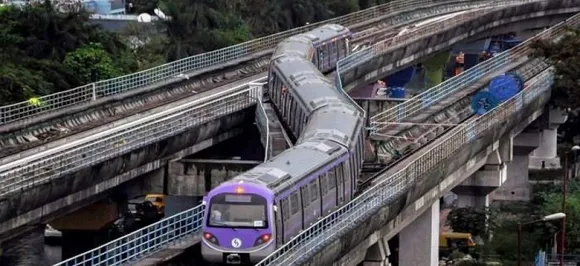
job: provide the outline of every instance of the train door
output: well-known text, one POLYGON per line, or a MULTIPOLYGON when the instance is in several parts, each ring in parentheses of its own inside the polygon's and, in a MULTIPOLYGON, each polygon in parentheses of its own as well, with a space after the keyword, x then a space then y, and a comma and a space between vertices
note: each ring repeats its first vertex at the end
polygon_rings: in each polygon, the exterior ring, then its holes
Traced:
POLYGON ((276 243, 277 247, 281 246, 284 242, 284 216, 282 208, 282 203, 279 199, 278 201, 274 203, 274 214, 276 225, 276 243))
POLYGON ((322 198, 321 202, 322 216, 326 216, 325 215, 336 206, 336 179, 335 170, 333 167, 327 174, 321 178, 321 192, 322 198))
POLYGON ((344 204, 345 196, 344 174, 344 170, 342 166, 345 163, 341 163, 341 164, 336 167, 335 166, 336 174, 336 192, 337 198, 336 196, 337 205, 341 206, 340 205, 344 204))
POLYGON ((280 200, 281 204, 282 213, 283 233, 283 238, 282 242, 284 243, 290 240, 291 238, 294 234, 295 228, 292 227, 292 223, 293 219, 290 206, 290 199, 288 196, 287 198, 280 200))
POLYGON ((310 222, 308 226, 309 226, 321 216, 322 212, 321 207, 321 203, 322 201, 320 192, 319 179, 322 179, 323 176, 319 176, 319 177, 312 181, 309 185, 311 200, 311 205, 313 206, 309 215, 309 216, 313 217, 313 221, 310 222))
POLYGON ((297 234, 298 234, 298 232, 304 228, 303 220, 304 220, 302 209, 302 207, 301 198, 299 194, 299 190, 297 190, 290 195, 290 204, 291 220, 291 224, 292 228, 291 229, 293 236, 297 234))
POLYGON ((318 62, 317 66, 319 70, 323 69, 325 60, 324 59, 325 57, 324 46, 320 46, 316 48, 316 57, 318 58, 318 62))
POLYGON ((338 44, 336 40, 331 40, 329 44, 328 43, 329 55, 328 69, 331 69, 336 62, 338 57, 338 44))
POLYGON ((352 156, 351 159, 343 163, 343 173, 344 173, 343 177, 343 181, 345 185, 344 189, 345 199, 348 202, 351 198, 351 192, 352 188, 351 188, 352 168, 351 166, 352 162, 352 156))

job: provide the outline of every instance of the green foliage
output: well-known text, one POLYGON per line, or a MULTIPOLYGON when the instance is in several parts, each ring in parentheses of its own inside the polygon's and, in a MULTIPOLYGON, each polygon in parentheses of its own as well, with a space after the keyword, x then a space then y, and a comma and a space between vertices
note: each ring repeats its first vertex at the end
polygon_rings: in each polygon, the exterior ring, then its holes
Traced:
MULTIPOLYGON (((566 248, 568 253, 576 253, 580 252, 580 192, 571 192, 569 191, 567 195, 566 222, 566 248)), ((562 197, 561 193, 554 193, 545 197, 545 201, 542 207, 542 211, 545 215, 562 211, 562 197)), ((550 231, 555 231, 560 229, 559 223, 550 231)))
POLYGON ((122 70, 114 64, 109 54, 105 50, 101 44, 97 43, 91 43, 82 47, 81 47, 74 51, 67 54, 64 60, 64 64, 68 67, 73 70, 77 77, 79 77, 83 83, 89 83, 101 79, 109 79, 121 75, 122 70), (92 70, 96 70, 96 80, 91 80, 91 74, 92 70))
POLYGON ((127 48, 118 36, 113 33, 104 31, 99 27, 88 23, 88 13, 82 11, 65 13, 56 11, 49 0, 39 4, 32 4, 19 8, 11 7, 0 11, 0 59, 3 63, 0 67, 0 105, 8 104, 26 100, 31 97, 44 95, 73 88, 88 83, 87 66, 94 63, 104 77, 113 77, 136 70, 136 64, 131 63, 130 54, 127 48), (112 58, 121 58, 120 62, 112 62, 112 58))
POLYGON ((244 42, 256 37, 267 35, 353 12, 360 9, 387 2, 387 0, 207 0, 131 0, 130 13, 152 13, 155 8, 159 8, 173 19, 154 24, 132 26, 122 35, 105 31, 88 21, 89 15, 86 11, 57 12, 49 0, 40 3, 27 5, 22 8, 5 7, 0 10, 0 59, 3 63, 0 67, 0 105, 26 100, 30 97, 40 96, 73 88, 89 82, 91 69, 96 69, 100 80, 157 66, 166 62, 244 42), (151 30, 157 24, 161 29, 151 30))
POLYGON ((452 228, 454 232, 470 233, 474 236, 478 236, 485 239, 496 226, 495 220, 496 212, 490 208, 486 209, 472 208, 456 208, 449 213, 447 220, 447 224, 452 228))
POLYGON ((533 43, 532 46, 535 50, 536 57, 543 57, 549 60, 556 68, 556 78, 554 88, 552 94, 552 101, 556 106, 566 108, 576 109, 580 108, 580 50, 577 48, 580 47, 580 31, 575 29, 568 29, 568 33, 563 38, 557 42, 553 40, 540 40, 533 43))

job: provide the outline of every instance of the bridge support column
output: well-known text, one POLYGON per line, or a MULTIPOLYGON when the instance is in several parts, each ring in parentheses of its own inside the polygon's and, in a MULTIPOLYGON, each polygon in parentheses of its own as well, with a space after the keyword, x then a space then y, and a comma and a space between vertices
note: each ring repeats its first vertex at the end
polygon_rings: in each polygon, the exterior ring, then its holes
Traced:
POLYGON ((486 164, 471 176, 466 179, 459 185, 451 190, 458 196, 457 207, 463 208, 468 207, 484 208, 489 206, 490 200, 489 194, 502 185, 507 179, 507 166, 502 159, 501 152, 499 149, 488 155, 486 164))
POLYGON ((29 232, 24 235, 19 236, 13 239, 8 240, 1 245, 0 249, 0 265, 12 265, 35 266, 41 266, 48 265, 46 256, 44 250, 44 236, 45 224, 36 226, 29 232))
POLYGON ((439 226, 439 220, 440 206, 439 201, 435 201, 435 203, 399 233, 399 265, 410 266, 438 266, 438 261, 439 226))
POLYGON ((425 69, 425 89, 428 89, 439 84, 443 81, 443 76, 445 72, 447 63, 448 63, 451 55, 450 51, 444 51, 430 58, 423 62, 423 65, 425 69))
POLYGON ((391 254, 389 247, 388 240, 383 237, 370 247, 368 249, 365 256, 362 266, 386 266, 390 265, 388 259, 391 254))
POLYGON ((559 109, 550 108, 537 120, 537 124, 543 129, 540 134, 541 141, 539 146, 534 150, 530 156, 529 167, 531 169, 557 169, 561 168, 560 159, 557 154, 557 129, 559 125, 564 123, 567 118, 567 114, 563 111, 559 109))

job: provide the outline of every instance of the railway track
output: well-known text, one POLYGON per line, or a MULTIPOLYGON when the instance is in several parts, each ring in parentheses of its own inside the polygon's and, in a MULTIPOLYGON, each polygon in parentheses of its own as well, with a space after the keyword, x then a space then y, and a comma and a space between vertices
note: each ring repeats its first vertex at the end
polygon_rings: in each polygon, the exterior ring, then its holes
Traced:
MULTIPOLYGON (((358 182, 359 187, 361 192, 368 188, 376 178, 380 176, 388 170, 410 156, 418 152, 425 146, 456 127, 465 125, 477 117, 474 113, 471 107, 471 96, 473 93, 459 99, 448 107, 432 115, 420 123, 409 123, 408 127, 391 136, 387 136, 377 153, 382 155, 384 162, 377 164, 376 170, 380 164, 383 168, 371 176, 368 172, 358 182)), ((512 71, 517 74, 526 82, 549 67, 549 64, 540 59, 531 59, 516 68, 512 71)))
MULTIPOLYGON (((79 119, 59 121, 53 126, 47 127, 35 134, 22 130, 13 132, 9 134, 3 134, 0 138, 0 163, 4 163, 15 159, 22 158, 59 145, 59 143, 65 143, 73 139, 81 138, 108 129, 121 123, 133 121, 156 112, 166 109, 166 106, 174 106, 197 99, 204 93, 222 90, 226 88, 234 87, 266 76, 269 62, 269 53, 251 63, 217 73, 210 73, 201 75, 172 85, 163 93, 153 92, 139 96, 141 102, 125 107, 123 105, 107 106, 87 119, 79 119), (239 73, 232 77, 233 72, 239 73)), ((426 18, 408 20, 394 26, 385 22, 376 22, 365 26, 357 26, 362 31, 357 31, 351 42, 351 47, 362 44, 370 39, 376 40, 379 35, 386 34, 387 38, 395 35, 401 29, 409 25, 426 19, 426 18), (356 34, 366 30, 370 30, 363 34, 356 34)), ((135 98, 127 101, 135 102, 135 98)))

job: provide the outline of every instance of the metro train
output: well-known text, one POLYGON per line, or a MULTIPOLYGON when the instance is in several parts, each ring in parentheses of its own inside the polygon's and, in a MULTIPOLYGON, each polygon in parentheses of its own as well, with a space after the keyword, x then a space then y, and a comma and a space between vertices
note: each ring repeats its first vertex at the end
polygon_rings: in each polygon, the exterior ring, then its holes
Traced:
POLYGON ((268 93, 271 100, 287 122, 289 127, 298 139, 295 146, 286 150, 274 158, 222 184, 210 191, 204 200, 206 207, 202 229, 202 257, 209 262, 234 264, 258 262, 325 215, 351 200, 357 191, 357 179, 362 169, 364 146, 364 111, 353 105, 345 95, 340 92, 321 73, 332 69, 336 62, 348 54, 348 40, 350 32, 340 25, 325 25, 309 32, 288 38, 279 44, 272 57, 269 75, 268 93), (328 51, 334 51, 334 56, 329 56, 328 51), (329 34, 334 29, 334 37, 329 34))

